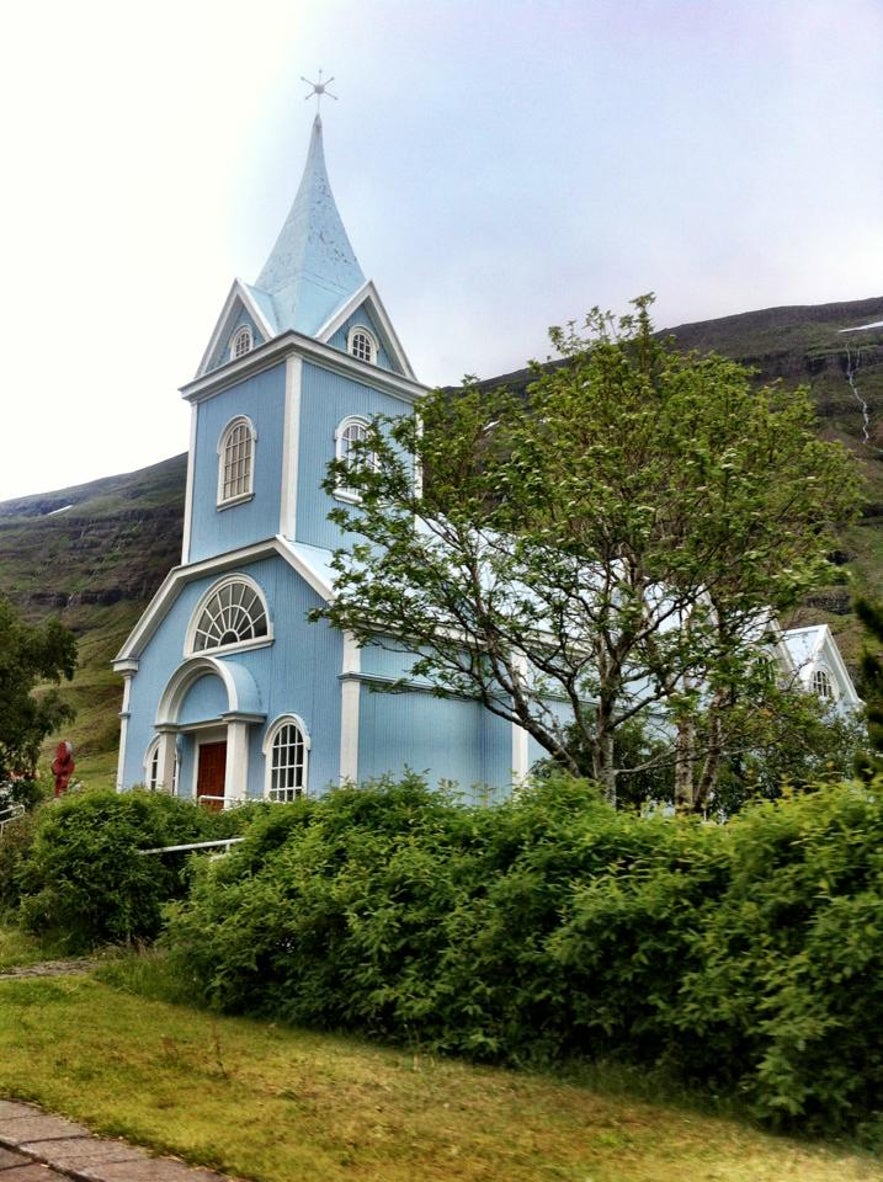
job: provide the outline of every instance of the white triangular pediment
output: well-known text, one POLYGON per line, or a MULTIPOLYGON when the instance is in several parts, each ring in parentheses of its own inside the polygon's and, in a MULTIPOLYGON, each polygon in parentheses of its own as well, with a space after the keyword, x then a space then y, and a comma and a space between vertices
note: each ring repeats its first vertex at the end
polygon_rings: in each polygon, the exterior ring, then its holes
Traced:
POLYGON ((390 360, 393 370, 412 380, 417 380, 408 358, 373 282, 369 280, 338 308, 316 335, 315 339, 323 343, 328 343, 332 338, 353 315, 364 309, 381 339, 381 343, 390 360))
POLYGON ((272 302, 269 297, 261 299, 262 293, 236 278, 232 285, 195 376, 199 378, 230 360, 226 353, 227 343, 234 332, 244 323, 252 327, 255 334, 255 346, 265 343, 277 335, 275 326, 272 320, 272 302))

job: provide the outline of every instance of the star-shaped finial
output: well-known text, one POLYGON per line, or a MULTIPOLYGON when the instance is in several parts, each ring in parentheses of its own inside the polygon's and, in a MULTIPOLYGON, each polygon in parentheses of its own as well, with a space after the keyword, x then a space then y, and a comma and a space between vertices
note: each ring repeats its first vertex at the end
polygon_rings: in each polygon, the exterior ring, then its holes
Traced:
POLYGON ((305 98, 305 102, 313 97, 317 97, 317 113, 320 107, 322 97, 326 95, 336 101, 338 96, 333 95, 326 87, 334 80, 333 76, 325 81, 322 80, 322 71, 320 68, 318 81, 314 82, 301 76, 302 80, 313 89, 305 98))

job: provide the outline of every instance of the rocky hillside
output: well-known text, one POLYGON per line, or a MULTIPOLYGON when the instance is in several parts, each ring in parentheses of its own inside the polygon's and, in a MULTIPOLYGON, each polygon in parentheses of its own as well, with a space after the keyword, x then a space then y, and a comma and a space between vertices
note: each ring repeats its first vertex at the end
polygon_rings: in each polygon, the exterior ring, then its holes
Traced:
MULTIPOLYGON (((70 692, 80 714, 70 733, 81 759, 106 773, 113 763, 121 686, 108 664, 169 568, 179 561, 187 457, 179 456, 147 469, 78 486, 0 503, 0 592, 11 598, 30 619, 54 612, 80 636, 81 664, 70 692)), ((843 550, 830 587, 803 610, 802 618, 832 622, 849 656, 858 650, 858 634, 849 615, 850 592, 842 573, 849 568, 855 581, 883 594, 883 322, 883 296, 858 302, 770 309, 669 329, 685 348, 717 351, 756 368, 759 380, 809 384, 818 409, 822 434, 842 440, 856 453, 869 479, 869 498, 864 520, 843 539, 843 550)), ((531 377, 525 369, 487 383, 524 385, 531 377)))
POLYGON ((104 772, 111 767, 118 734, 118 712, 121 702, 121 683, 109 664, 170 567, 180 561, 187 456, 181 455, 143 470, 65 489, 0 503, 0 592, 14 601, 28 619, 34 620, 55 613, 79 638, 80 666, 68 691, 79 715, 66 736, 73 740, 81 769, 92 761, 104 772))

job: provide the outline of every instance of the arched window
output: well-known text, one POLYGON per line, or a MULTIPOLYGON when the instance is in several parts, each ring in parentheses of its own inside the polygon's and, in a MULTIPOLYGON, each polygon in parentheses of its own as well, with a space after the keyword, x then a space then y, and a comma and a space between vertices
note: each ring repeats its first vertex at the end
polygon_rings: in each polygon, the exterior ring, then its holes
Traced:
POLYGON ((155 738, 151 744, 145 758, 145 785, 151 791, 155 791, 158 785, 159 777, 159 739, 155 738))
POLYGON ((349 354, 360 360, 375 365, 377 358, 377 343, 372 333, 362 325, 356 325, 349 330, 347 340, 347 350, 349 354))
POLYGON ((176 748, 173 766, 172 779, 172 784, 168 786, 161 785, 160 780, 159 754, 160 748, 160 740, 157 736, 148 747, 144 762, 145 776, 145 784, 148 790, 156 791, 163 787, 173 795, 177 794, 178 761, 176 748))
POLYGON ((231 341, 230 352, 231 361, 237 359, 243 356, 252 350, 253 346, 253 338, 251 329, 249 325, 244 325, 236 331, 231 341))
POLYGON ((821 701, 833 701, 835 695, 832 680, 828 671, 822 668, 818 668, 813 672, 812 679, 812 690, 821 701))
POLYGON ((223 505, 247 499, 253 495, 254 448, 256 433, 250 419, 240 416, 228 423, 223 432, 218 447, 219 463, 218 486, 218 504, 223 505))
POLYGON ((192 654, 263 641, 270 638, 267 610, 262 594, 254 582, 241 575, 228 577, 214 586, 196 609, 188 631, 187 652, 192 654))
MULTIPOLYGON (((372 459, 363 452, 358 452, 353 446, 362 443, 368 438, 368 422, 360 417, 352 416, 343 420, 339 425, 335 434, 336 446, 336 458, 344 463, 349 471, 355 471, 360 464, 370 463, 372 459)), ((338 493, 347 496, 355 496, 354 492, 348 488, 345 480, 341 477, 338 481, 338 493)))
POLYGON ((265 795, 267 799, 280 803, 292 801, 306 794, 308 779, 308 758, 310 743, 302 720, 294 715, 287 715, 278 720, 268 732, 264 745, 264 752, 266 760, 266 778, 265 795))

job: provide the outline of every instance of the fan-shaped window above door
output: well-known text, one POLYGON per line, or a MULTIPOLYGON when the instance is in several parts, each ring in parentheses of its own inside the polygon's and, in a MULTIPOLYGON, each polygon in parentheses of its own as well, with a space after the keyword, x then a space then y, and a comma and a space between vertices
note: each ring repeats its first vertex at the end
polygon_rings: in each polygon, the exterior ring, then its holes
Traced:
POLYGON ((271 639, 268 614, 265 601, 257 584, 247 577, 239 575, 230 577, 215 585, 202 600, 193 615, 188 633, 186 652, 191 654, 263 643, 271 639))

